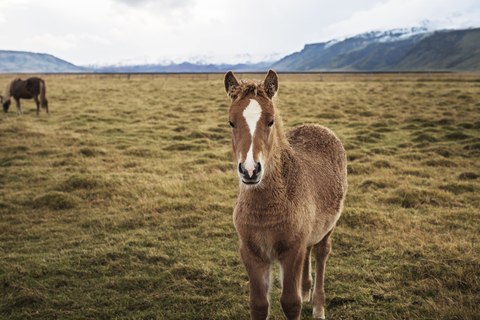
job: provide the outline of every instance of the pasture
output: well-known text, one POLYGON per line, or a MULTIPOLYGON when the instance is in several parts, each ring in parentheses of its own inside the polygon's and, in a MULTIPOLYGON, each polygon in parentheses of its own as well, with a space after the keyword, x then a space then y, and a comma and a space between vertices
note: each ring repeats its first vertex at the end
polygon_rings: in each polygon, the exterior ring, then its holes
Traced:
MULTIPOLYGON (((18 117, 13 109, 0 115, 0 319, 248 319, 248 279, 238 253, 238 239, 232 223, 232 212, 239 187, 231 152, 230 130, 227 117, 230 100, 225 94, 222 79, 194 79, 82 76, 51 76, 45 75, 50 114, 35 115, 36 107, 32 100, 22 100, 23 115, 18 117)), ((348 156, 348 192, 343 212, 332 237, 333 250, 327 262, 325 275, 326 319, 480 319, 480 82, 476 80, 427 80, 369 79, 362 81, 326 81, 294 79, 280 74, 279 95, 284 124, 288 129, 303 123, 318 123, 332 129, 343 142, 348 156)), ((283 319, 279 301, 280 285, 275 279, 271 297, 270 319, 283 319)), ((304 302, 301 319, 311 318, 312 305, 304 302)), ((12 76, 0 75, 1 90, 12 76)))

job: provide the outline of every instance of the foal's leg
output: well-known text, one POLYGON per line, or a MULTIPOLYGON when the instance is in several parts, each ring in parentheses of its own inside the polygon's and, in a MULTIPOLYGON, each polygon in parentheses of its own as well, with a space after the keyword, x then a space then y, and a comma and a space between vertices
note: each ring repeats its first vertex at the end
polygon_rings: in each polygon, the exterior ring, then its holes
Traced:
POLYGON ((329 254, 331 250, 331 241, 330 236, 333 230, 333 228, 320 242, 315 245, 313 250, 314 252, 316 263, 316 269, 315 282, 313 296, 313 317, 319 319, 325 319, 324 306, 325 302, 324 281, 324 273, 326 261, 329 254))
POLYGON ((249 302, 251 319, 260 319, 262 320, 267 319, 269 311, 269 303, 268 298, 270 282, 270 262, 265 261, 256 255, 246 246, 241 246, 240 250, 243 263, 247 272, 249 278, 250 300, 249 302))
POLYGON ((39 115, 40 105, 40 103, 38 99, 38 95, 36 96, 34 96, 34 101, 36 102, 37 108, 36 114, 39 115))
POLYGON ((21 99, 15 99, 17 107, 17 115, 19 115, 23 114, 21 107, 20 100, 21 99))
POLYGON ((310 301, 310 290, 312 285, 311 266, 311 251, 312 247, 308 247, 305 256, 302 275, 302 302, 306 302, 310 301))
POLYGON ((283 273, 283 289, 280 300, 283 311, 287 319, 293 319, 295 320, 300 319, 300 315, 302 306, 301 285, 302 281, 302 274, 306 252, 306 248, 303 248, 297 251, 293 249, 286 253, 284 258, 280 258, 280 263, 283 273))

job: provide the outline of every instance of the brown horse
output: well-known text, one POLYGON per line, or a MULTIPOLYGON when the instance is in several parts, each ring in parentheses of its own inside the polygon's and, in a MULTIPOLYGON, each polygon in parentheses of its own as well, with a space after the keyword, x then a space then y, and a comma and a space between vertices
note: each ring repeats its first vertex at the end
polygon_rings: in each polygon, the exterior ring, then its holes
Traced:
POLYGON ((4 91, 3 96, 0 96, 0 103, 2 103, 4 112, 8 112, 9 107, 11 103, 11 96, 15 99, 17 106, 17 115, 23 114, 20 103, 20 99, 29 99, 33 98, 35 101, 37 106, 37 110, 36 114, 38 115, 40 110, 40 106, 45 109, 47 113, 49 112, 48 107, 48 101, 46 98, 46 88, 44 80, 37 77, 33 77, 26 80, 22 80, 18 78, 13 79, 6 87, 4 91))
POLYGON ((276 105, 276 95, 278 88, 278 75, 270 69, 264 81, 252 80, 243 80, 239 82, 230 70, 224 78, 225 89, 232 102, 229 111, 229 122, 232 132, 233 153, 240 182, 238 195, 233 215, 234 224, 240 240, 240 255, 249 277, 250 299, 250 313, 252 319, 266 319, 269 311, 268 296, 272 263, 278 260, 282 285, 281 305, 287 319, 299 319, 303 301, 309 301, 312 279, 310 265, 312 248, 316 262, 316 274, 313 292, 313 318, 324 318, 325 295, 324 290, 324 268, 331 246, 330 237, 341 212, 347 188, 346 154, 341 142, 331 130, 319 125, 303 125, 284 133, 282 121, 276 105))

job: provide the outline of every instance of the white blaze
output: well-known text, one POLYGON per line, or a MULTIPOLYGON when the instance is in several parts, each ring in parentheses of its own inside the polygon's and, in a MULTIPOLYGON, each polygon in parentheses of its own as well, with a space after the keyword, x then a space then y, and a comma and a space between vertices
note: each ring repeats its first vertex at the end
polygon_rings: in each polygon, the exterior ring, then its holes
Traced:
POLYGON ((253 99, 250 99, 250 102, 246 109, 243 111, 243 115, 246 120, 248 126, 251 134, 252 141, 247 155, 245 164, 245 168, 248 172, 250 177, 253 175, 253 171, 255 166, 255 162, 253 158, 253 138, 257 123, 261 116, 262 111, 261 107, 257 101, 253 99))

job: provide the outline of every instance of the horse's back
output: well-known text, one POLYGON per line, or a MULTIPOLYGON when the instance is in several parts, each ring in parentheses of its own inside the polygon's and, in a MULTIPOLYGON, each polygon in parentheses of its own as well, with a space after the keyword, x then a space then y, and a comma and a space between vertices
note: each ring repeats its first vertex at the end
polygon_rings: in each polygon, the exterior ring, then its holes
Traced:
POLYGON ((324 165, 344 171, 346 164, 346 154, 341 142, 335 134, 329 129, 320 125, 308 124, 293 128, 286 135, 290 145, 301 162, 302 161, 312 161, 318 165, 324 165))
POLYGON ((25 80, 17 79, 12 83, 12 90, 11 94, 16 98, 30 99, 39 94, 40 92, 40 82, 44 80, 37 77, 32 77, 25 80))

